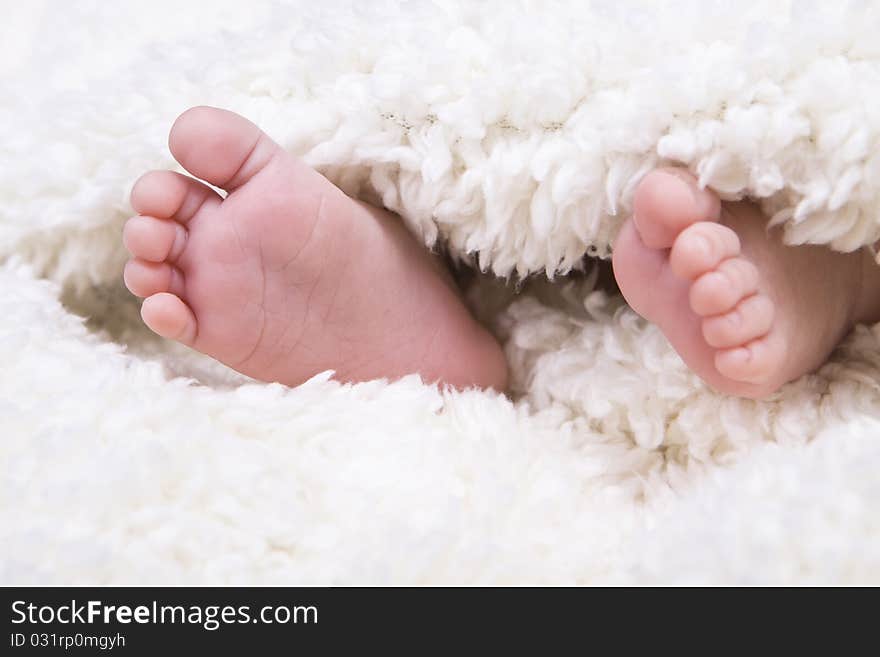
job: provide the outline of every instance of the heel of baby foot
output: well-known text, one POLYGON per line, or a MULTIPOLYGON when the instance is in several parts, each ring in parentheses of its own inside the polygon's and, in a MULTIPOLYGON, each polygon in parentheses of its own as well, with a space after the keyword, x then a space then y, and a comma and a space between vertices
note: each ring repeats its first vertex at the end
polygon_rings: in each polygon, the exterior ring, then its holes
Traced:
POLYGON ((494 336, 484 326, 474 323, 471 328, 460 334, 456 342, 457 356, 453 359, 446 359, 434 362, 431 371, 422 371, 423 379, 429 382, 437 381, 461 390, 476 388, 481 389, 490 389, 503 393, 507 392, 509 381, 509 367, 504 351, 494 336))

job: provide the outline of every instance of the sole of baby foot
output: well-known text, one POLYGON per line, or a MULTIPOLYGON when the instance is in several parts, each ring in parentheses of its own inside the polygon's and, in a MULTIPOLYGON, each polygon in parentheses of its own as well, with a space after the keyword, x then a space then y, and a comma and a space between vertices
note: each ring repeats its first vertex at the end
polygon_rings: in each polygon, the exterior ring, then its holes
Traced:
POLYGON ((138 214, 127 222, 122 239, 133 257, 125 268, 125 283, 134 294, 145 298, 141 313, 146 324, 161 336, 179 341, 257 379, 296 385, 325 370, 335 370, 337 379, 348 382, 420 374, 424 380, 456 386, 505 389, 508 367, 496 339, 470 315, 441 260, 416 241, 397 216, 348 197, 327 179, 285 151, 249 120, 226 110, 200 106, 181 114, 170 131, 169 144, 172 154, 190 175, 161 170, 147 173, 132 187, 131 204, 138 214), (211 186, 225 190, 226 196, 217 193, 211 186))

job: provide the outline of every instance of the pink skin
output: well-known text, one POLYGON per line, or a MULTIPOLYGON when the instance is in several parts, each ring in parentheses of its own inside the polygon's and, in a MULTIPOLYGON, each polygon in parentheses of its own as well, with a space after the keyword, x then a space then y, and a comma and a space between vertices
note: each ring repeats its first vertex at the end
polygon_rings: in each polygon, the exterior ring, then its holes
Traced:
POLYGON ((727 394, 762 399, 790 381, 821 366, 838 343, 856 323, 880 321, 880 269, 865 251, 843 254, 819 247, 786 247, 776 233, 766 231, 767 218, 751 203, 721 203, 715 194, 699 188, 693 176, 681 169, 661 169, 648 174, 637 189, 633 217, 624 224, 614 246, 613 263, 616 280, 629 304, 640 314, 658 325, 689 367, 712 387, 727 394))
POLYGON ((132 190, 131 203, 138 215, 126 223, 123 240, 132 257, 123 274, 129 291, 144 298, 142 319, 157 334, 192 347, 256 379, 295 385, 322 371, 333 368, 339 381, 353 382, 418 373, 428 382, 438 381, 458 387, 506 388, 507 370, 502 351, 493 337, 470 316, 442 263, 413 239, 397 217, 349 198, 318 173, 284 151, 252 123, 229 111, 200 106, 183 113, 173 125, 168 143, 174 156, 195 178, 167 171, 152 171, 141 177, 132 190), (197 177, 229 192, 225 200, 197 177))

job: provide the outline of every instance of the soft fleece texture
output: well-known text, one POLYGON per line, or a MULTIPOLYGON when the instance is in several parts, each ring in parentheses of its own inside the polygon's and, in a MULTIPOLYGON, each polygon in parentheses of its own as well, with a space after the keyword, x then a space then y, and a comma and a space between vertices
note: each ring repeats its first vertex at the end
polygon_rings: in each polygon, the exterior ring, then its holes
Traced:
POLYGON ((587 254, 606 257, 641 176, 660 162, 680 162, 726 198, 758 197, 792 243, 814 242, 849 251, 880 238, 880 6, 867 1, 829 9, 829 3, 579 2, 244 3, 240 2, 57 3, 46 0, 5 9, 0 106, 0 582, 25 583, 880 583, 880 327, 859 327, 822 371, 794 382, 765 403, 716 395, 691 375, 660 334, 587 276, 564 277, 587 254), (486 272, 469 292, 472 304, 503 338, 513 371, 513 400, 492 393, 440 391, 417 380, 340 385, 324 374, 295 389, 252 382, 143 329, 136 301, 121 288, 121 225, 130 213, 127 194, 140 172, 174 165, 164 140, 175 115, 194 104, 214 104, 244 113, 350 193, 397 210, 419 238, 486 272), (529 277, 519 293, 494 277, 529 277))

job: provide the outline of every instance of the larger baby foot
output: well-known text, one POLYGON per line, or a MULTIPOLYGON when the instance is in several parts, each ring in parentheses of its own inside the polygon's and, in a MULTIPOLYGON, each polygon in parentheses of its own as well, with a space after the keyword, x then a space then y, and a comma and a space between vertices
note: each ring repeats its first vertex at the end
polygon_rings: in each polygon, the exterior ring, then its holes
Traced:
POLYGON ((426 381, 440 381, 457 386, 506 387, 506 364, 496 340, 470 316, 443 266, 408 234, 397 217, 351 199, 314 170, 281 149, 252 123, 232 112, 201 106, 179 116, 168 139, 173 156, 193 175, 229 192, 225 199, 199 180, 168 171, 149 172, 136 183, 130 199, 138 214, 125 226, 124 241, 134 258, 125 267, 125 283, 133 293, 146 298, 141 311, 145 323, 159 335, 180 341, 256 379, 295 385, 324 370, 333 369, 341 381, 358 381, 420 373, 426 381))
POLYGON ((658 325, 691 369, 718 391, 751 398, 763 398, 787 382, 820 366, 855 322, 880 320, 880 270, 866 253, 841 254, 821 247, 788 247, 766 229, 767 220, 753 204, 745 202, 721 204, 715 195, 698 187, 691 174, 674 168, 654 171, 641 182, 635 197, 634 216, 623 226, 613 250, 614 273, 625 299, 637 312, 658 325))

